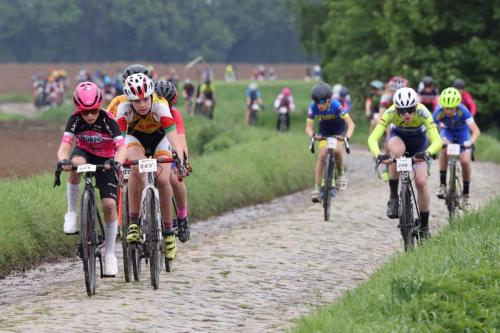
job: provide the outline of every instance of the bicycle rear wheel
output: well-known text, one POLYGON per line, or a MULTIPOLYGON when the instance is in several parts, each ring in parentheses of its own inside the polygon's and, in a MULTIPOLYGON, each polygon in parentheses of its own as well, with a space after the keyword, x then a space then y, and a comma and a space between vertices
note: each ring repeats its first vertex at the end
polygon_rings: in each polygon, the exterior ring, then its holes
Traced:
POLYGON ((332 186, 332 182, 334 174, 335 163, 332 152, 328 152, 325 162, 324 171, 323 201, 324 215, 324 220, 327 221, 330 219, 331 209, 332 186))
POLYGON ((458 203, 457 204, 456 173, 456 166, 454 163, 450 165, 449 180, 449 186, 446 197, 446 203, 449 214, 449 218, 451 219, 455 213, 458 203))
POLYGON ((133 269, 132 264, 132 251, 131 246, 127 243, 126 238, 127 233, 130 222, 128 214, 129 213, 128 206, 128 187, 124 185, 121 195, 122 214, 121 219, 121 242, 123 255, 124 271, 125 282, 130 282, 131 278, 131 274, 133 269))
POLYGON ((145 202, 146 206, 146 229, 147 227, 146 241, 149 251, 150 261, 149 259, 151 283, 154 289, 158 289, 160 273, 163 260, 162 254, 161 243, 162 238, 161 233, 162 229, 160 223, 158 202, 155 197, 153 189, 147 189, 145 202))
POLYGON ((410 185, 403 183, 401 190, 401 203, 400 226, 401 234, 403 239, 405 251, 410 251, 414 247, 416 234, 415 233, 415 223, 412 202, 412 197, 411 190, 409 187, 410 185))
POLYGON ((95 294, 96 284, 96 261, 97 233, 95 221, 95 197, 89 190, 85 190, 82 195, 80 221, 80 240, 82 248, 82 258, 84 269, 85 282, 87 294, 90 297, 95 294))

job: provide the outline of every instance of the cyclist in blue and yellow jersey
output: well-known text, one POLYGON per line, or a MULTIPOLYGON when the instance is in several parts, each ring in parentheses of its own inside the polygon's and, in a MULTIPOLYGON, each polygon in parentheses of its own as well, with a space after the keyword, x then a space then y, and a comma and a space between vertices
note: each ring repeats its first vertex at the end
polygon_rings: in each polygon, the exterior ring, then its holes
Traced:
MULTIPOLYGON (((311 200, 314 202, 319 202, 320 189, 323 171, 323 166, 327 153, 327 144, 326 137, 331 136, 346 136, 349 140, 354 132, 355 125, 348 112, 344 110, 340 103, 332 97, 333 93, 331 87, 325 83, 319 83, 313 89, 311 95, 313 102, 309 106, 305 131, 310 138, 316 137, 320 139, 318 159, 316 165, 315 184, 313 192, 311 194, 311 200), (315 118, 319 118, 319 133, 315 134, 313 128, 315 118)), ((337 179, 337 186, 339 190, 345 190, 347 183, 347 179, 344 173, 343 160, 343 142, 339 141, 335 154, 338 178, 337 179)))
POLYGON ((429 155, 437 154, 443 145, 431 113, 426 107, 418 102, 418 94, 411 88, 405 87, 396 91, 393 98, 393 105, 384 112, 380 121, 368 139, 369 150, 381 163, 389 164, 389 176, 390 198, 388 203, 387 216, 393 220, 399 217, 398 175, 396 165, 392 163, 392 158, 401 157, 406 153, 415 159, 415 182, 418 194, 418 203, 420 210, 420 235, 425 238, 430 235, 428 226, 430 197, 427 184, 428 179, 427 160, 429 155), (388 144, 389 156, 381 154, 378 143, 380 139, 391 124, 393 125, 389 133, 388 144), (429 145, 427 136, 431 140, 429 145))
MULTIPOLYGON (((471 113, 461 102, 461 95, 459 91, 453 87, 449 87, 442 92, 439 98, 439 106, 434 113, 433 116, 435 123, 439 125, 441 137, 444 144, 453 143, 457 143, 469 148, 477 141, 480 135, 480 130, 475 122, 471 113)), ((463 184, 462 209, 469 209, 469 193, 471 174, 471 150, 462 148, 460 155, 460 160, 462 168, 463 184)), ((439 156, 440 178, 440 187, 437 193, 437 198, 444 199, 446 195, 447 162, 447 155, 444 149, 439 156)))

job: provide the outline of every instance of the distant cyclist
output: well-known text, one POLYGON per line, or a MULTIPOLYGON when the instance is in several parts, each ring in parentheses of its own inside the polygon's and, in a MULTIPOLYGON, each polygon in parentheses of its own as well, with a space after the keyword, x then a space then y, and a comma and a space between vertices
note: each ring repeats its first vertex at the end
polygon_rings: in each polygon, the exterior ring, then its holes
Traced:
POLYGON ((391 163, 392 158, 397 158, 407 154, 415 159, 415 183, 418 194, 418 203, 420 210, 420 235, 425 238, 430 235, 428 223, 429 219, 430 197, 427 183, 428 179, 426 159, 429 155, 436 154, 442 148, 442 142, 431 114, 423 104, 418 103, 418 94, 411 88, 405 87, 396 91, 393 98, 394 105, 385 111, 380 121, 368 139, 369 151, 382 163, 389 164, 389 175, 390 198, 388 202, 387 216, 392 219, 397 219, 399 215, 398 175, 395 164, 391 163), (389 155, 381 155, 378 142, 391 124, 395 126, 390 131, 388 142, 389 155), (430 139, 430 145, 427 138, 427 135, 430 139))
POLYGON ((216 89, 214 84, 208 75, 203 82, 200 87, 200 106, 202 111, 209 119, 213 119, 214 111, 216 104, 216 89))
POLYGON ((470 92, 465 89, 465 81, 462 79, 456 79, 454 82, 453 87, 454 87, 459 90, 462 99, 462 103, 471 113, 474 117, 477 115, 477 108, 474 100, 470 92))
POLYGON ((192 83, 190 79, 186 78, 183 85, 184 109, 185 107, 186 114, 191 115, 195 114, 194 113, 194 107, 195 91, 195 87, 192 83))
MULTIPOLYGON (((461 102, 461 97, 460 92, 456 89, 451 87, 443 90, 439 98, 439 106, 433 115, 434 120, 440 127, 441 137, 445 145, 446 144, 455 142, 468 148, 477 142, 480 135, 480 130, 470 112, 461 102)), ((470 206, 469 199, 471 172, 471 150, 461 148, 460 161, 462 167, 463 185, 462 207, 466 209, 470 206)), ((440 178, 440 186, 436 196, 443 200, 446 196, 447 160, 447 151, 443 149, 439 156, 440 178)))
POLYGON ((245 113, 245 124, 250 125, 253 119, 251 114, 257 115, 261 111, 263 103, 258 85, 256 82, 251 82, 249 85, 245 95, 246 104, 245 113))
POLYGON ((287 111, 284 114, 286 118, 286 129, 288 130, 290 127, 290 113, 295 110, 295 104, 293 96, 289 87, 284 87, 281 92, 276 98, 274 102, 274 108, 278 114, 277 127, 278 132, 280 129, 280 119, 279 115, 284 111, 287 111))
MULTIPOLYGON (((101 108, 102 98, 102 93, 95 83, 89 82, 82 82, 76 87, 73 97, 76 110, 69 119, 57 154, 58 162, 64 170, 70 171, 67 186, 68 211, 64 217, 64 231, 67 235, 79 232, 77 215, 80 184, 80 175, 70 167, 87 163, 96 164, 104 164, 111 169, 118 169, 125 159, 126 151, 123 137, 120 132, 118 125, 113 116, 101 108), (75 140, 76 145, 71 154, 69 154, 75 140)), ((104 275, 116 275, 118 270, 117 261, 114 253, 117 230, 117 211, 116 207, 117 191, 117 178, 113 172, 97 172, 96 180, 102 202, 105 224, 105 242, 104 275)))
POLYGON ((370 133, 374 129, 379 119, 379 106, 381 97, 383 93, 384 85, 382 81, 377 80, 373 80, 370 84, 370 90, 368 95, 365 100, 365 112, 366 116, 370 119, 370 133))
POLYGON ((424 76, 419 84, 418 90, 418 94, 420 99, 420 103, 424 105, 427 109, 431 111, 431 112, 435 110, 438 104, 439 92, 435 85, 433 78, 430 76, 424 76))
MULTIPOLYGON (((343 108, 341 104, 333 98, 332 88, 327 83, 318 83, 312 90, 311 97, 313 101, 310 105, 308 111, 305 132, 311 138, 315 137, 320 140, 318 157, 316 165, 315 182, 314 189, 311 195, 312 202, 320 202, 320 190, 323 173, 323 165, 328 151, 326 138, 330 136, 346 136, 349 140, 354 132, 355 125, 348 113, 343 108), (319 131, 315 135, 313 127, 315 118, 319 118, 319 131)), ((343 155, 343 142, 339 140, 335 153, 335 157, 338 177, 336 184, 339 190, 345 190, 347 186, 347 179, 344 172, 343 155)))
POLYGON ((351 98, 349 94, 348 88, 344 86, 343 85, 338 94, 338 97, 335 98, 339 101, 343 108, 346 112, 350 112, 351 110, 351 98))

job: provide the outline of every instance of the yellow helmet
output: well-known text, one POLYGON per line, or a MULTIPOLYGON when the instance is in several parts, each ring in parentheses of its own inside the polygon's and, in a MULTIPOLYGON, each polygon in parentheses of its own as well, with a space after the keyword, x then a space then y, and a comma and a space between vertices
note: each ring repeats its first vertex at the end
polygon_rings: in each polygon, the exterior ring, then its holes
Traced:
POLYGON ((449 108, 452 109, 456 108, 461 101, 461 94, 456 88, 450 87, 445 89, 441 92, 439 99, 439 104, 445 108, 449 108))

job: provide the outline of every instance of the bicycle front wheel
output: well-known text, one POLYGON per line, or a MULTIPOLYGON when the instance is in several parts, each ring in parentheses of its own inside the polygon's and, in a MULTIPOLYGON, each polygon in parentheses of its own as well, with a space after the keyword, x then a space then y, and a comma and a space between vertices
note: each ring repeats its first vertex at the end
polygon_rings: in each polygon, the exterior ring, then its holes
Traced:
POLYGON ((95 221, 96 208, 94 195, 89 190, 85 190, 82 195, 80 221, 80 239, 82 251, 81 251, 84 270, 85 282, 87 294, 90 297, 95 294, 96 284, 96 261, 97 239, 97 233, 95 221))
POLYGON ((121 240, 123 256, 124 270, 124 276, 126 282, 130 282, 131 278, 131 273, 133 269, 132 264, 132 250, 130 244, 126 241, 126 237, 130 223, 129 217, 128 200, 128 187, 124 185, 121 195, 122 214, 121 217, 121 240))
POLYGON ((414 218, 413 214, 412 197, 411 190, 408 184, 403 183, 401 190, 401 203, 400 226, 401 234, 403 239, 405 251, 409 251, 414 247, 415 241, 414 218))
POLYGON ((457 199, 458 195, 457 196, 456 179, 457 175, 456 174, 456 166, 453 162, 450 166, 449 179, 449 187, 447 193, 446 200, 446 204, 448 209, 449 215, 449 219, 451 220, 456 211, 456 209, 458 205, 457 199))
POLYGON ((329 152, 325 159, 324 172, 323 200, 324 216, 324 220, 327 221, 330 219, 331 207, 331 202, 332 192, 333 188, 332 183, 334 175, 335 162, 334 160, 333 153, 329 152))
POLYGON ((147 230, 146 239, 150 257, 149 263, 150 267, 151 284, 154 289, 158 289, 160 273, 163 260, 161 244, 162 239, 161 232, 161 221, 159 217, 159 207, 153 189, 148 189, 146 193, 145 203, 146 207, 146 226, 147 230))

